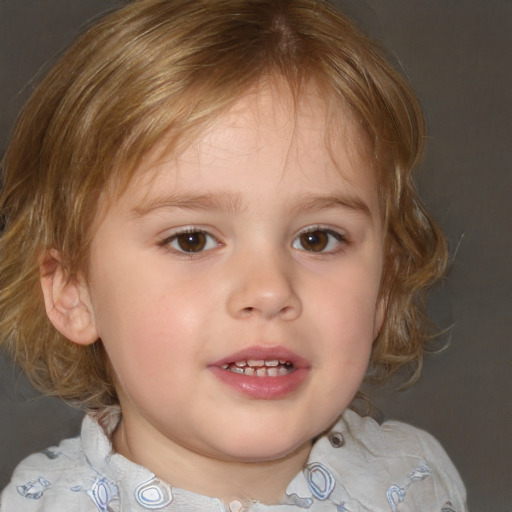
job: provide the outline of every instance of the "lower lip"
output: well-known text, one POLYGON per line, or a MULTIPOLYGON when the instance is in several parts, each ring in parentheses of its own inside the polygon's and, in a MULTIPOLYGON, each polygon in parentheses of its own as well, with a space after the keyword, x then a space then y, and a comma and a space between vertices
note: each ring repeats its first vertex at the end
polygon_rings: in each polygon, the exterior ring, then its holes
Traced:
POLYGON ((248 376, 223 369, 217 366, 208 367, 216 377, 222 382, 241 394, 254 399, 260 399, 269 400, 285 398, 297 390, 304 381, 308 373, 308 368, 298 368, 286 375, 271 377, 264 377, 248 376))

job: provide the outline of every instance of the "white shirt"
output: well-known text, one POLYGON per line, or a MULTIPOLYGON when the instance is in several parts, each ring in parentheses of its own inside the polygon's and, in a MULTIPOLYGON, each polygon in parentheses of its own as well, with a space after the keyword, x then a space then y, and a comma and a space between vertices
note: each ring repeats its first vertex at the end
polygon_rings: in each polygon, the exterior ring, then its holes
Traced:
MULTIPOLYGON (((63 441, 60 445, 30 456, 19 465, 0 498, 0 512, 145 512, 149 511, 172 512, 380 512, 463 512, 467 510, 464 486, 455 468, 438 442, 427 433, 400 422, 389 421, 381 425, 348 409, 331 431, 316 441, 304 468, 288 485, 281 504, 267 505, 256 502, 240 502, 236 500, 224 505, 220 500, 179 489, 161 480, 148 470, 113 452, 109 436, 91 416, 84 419, 80 437, 63 441)), ((118 409, 112 409, 107 417, 106 432, 112 432, 119 419, 118 409)))

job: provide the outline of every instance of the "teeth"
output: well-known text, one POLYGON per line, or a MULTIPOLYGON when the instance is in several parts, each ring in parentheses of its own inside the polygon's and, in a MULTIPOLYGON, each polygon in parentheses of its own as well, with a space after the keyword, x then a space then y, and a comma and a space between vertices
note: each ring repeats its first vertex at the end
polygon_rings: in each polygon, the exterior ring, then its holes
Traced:
POLYGON ((293 364, 290 361, 273 359, 271 360, 242 360, 227 364, 222 365, 222 369, 247 376, 266 377, 274 377, 286 375, 294 370, 293 364))
POLYGON ((249 366, 256 367, 260 367, 264 365, 264 360, 248 360, 247 363, 249 366))

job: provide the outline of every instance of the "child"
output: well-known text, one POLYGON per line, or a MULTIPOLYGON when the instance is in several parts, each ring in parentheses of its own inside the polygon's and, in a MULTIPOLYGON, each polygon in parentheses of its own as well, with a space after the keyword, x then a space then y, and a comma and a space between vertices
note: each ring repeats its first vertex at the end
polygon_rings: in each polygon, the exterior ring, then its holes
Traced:
POLYGON ((420 293, 442 273, 446 259, 443 238, 414 192, 410 174, 420 156, 424 135, 423 120, 415 96, 370 41, 326 3, 314 0, 138 0, 111 14, 77 41, 41 84, 22 113, 3 162, 4 186, 1 206, 6 225, 1 242, 1 333, 7 347, 41 390, 76 403, 87 412, 81 436, 22 461, 1 498, 0 511, 331 511, 464 511, 465 492, 459 476, 439 444, 426 433, 396 422, 379 424, 348 409, 366 373, 383 378, 405 364, 420 363, 424 338, 420 293))

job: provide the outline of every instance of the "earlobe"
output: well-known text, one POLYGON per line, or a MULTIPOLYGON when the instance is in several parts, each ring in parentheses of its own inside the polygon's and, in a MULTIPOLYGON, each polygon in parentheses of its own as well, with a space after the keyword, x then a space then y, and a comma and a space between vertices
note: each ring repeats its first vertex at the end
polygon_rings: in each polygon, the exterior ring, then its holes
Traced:
POLYGON ((373 338, 375 342, 379 334, 385 319, 387 307, 387 297, 381 297, 378 301, 375 314, 374 329, 373 338))
POLYGON ((93 344, 98 338, 94 317, 90 302, 88 289, 85 282, 78 278, 70 279, 62 264, 60 254, 56 251, 52 250, 47 253, 40 267, 40 280, 43 293, 47 316, 56 329, 64 336, 71 341, 81 345, 93 344))

